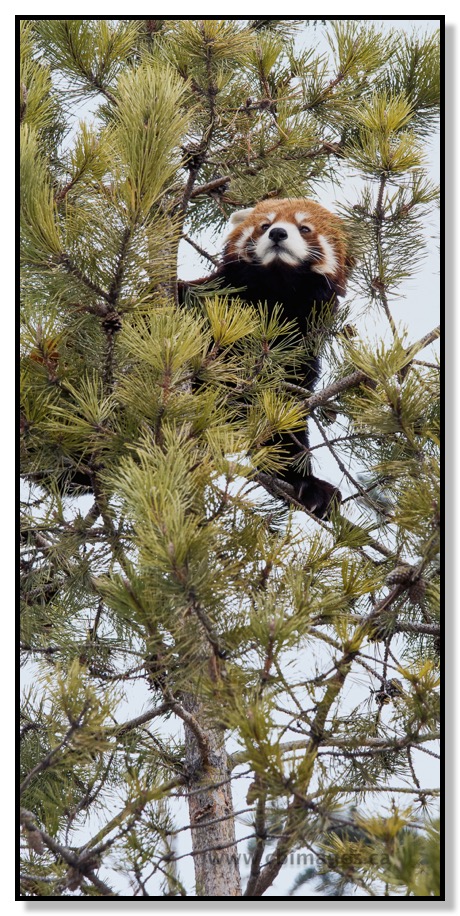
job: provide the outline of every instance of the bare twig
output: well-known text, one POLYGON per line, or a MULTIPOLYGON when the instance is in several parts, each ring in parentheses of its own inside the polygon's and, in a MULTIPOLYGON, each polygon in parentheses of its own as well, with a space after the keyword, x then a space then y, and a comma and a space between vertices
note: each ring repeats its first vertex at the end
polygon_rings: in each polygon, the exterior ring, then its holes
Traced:
POLYGON ((207 252, 191 238, 185 233, 181 237, 203 257, 210 261, 215 267, 218 267, 220 263, 220 258, 216 256, 211 255, 207 252))

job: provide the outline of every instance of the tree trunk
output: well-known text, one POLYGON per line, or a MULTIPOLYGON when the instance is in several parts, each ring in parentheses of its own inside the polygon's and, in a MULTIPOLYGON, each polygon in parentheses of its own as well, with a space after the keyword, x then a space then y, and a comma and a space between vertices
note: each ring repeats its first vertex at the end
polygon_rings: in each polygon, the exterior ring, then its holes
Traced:
POLYGON ((223 729, 211 727, 205 720, 202 706, 198 698, 189 694, 182 697, 182 703, 190 717, 191 724, 185 723, 185 738, 187 771, 190 775, 188 799, 196 882, 196 895, 200 897, 235 897, 242 896, 234 823, 232 799, 223 729))

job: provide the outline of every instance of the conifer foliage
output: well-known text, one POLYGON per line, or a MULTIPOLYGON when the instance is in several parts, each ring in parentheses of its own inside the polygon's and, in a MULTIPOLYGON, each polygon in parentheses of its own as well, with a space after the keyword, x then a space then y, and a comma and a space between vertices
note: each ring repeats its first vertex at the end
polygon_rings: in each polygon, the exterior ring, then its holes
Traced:
POLYGON ((437 195, 426 165, 439 105, 439 35, 381 30, 369 21, 278 19, 25 19, 20 21, 21 237, 22 280, 21 441, 23 488, 21 531, 23 697, 21 703, 21 897, 225 897, 297 894, 440 897, 437 758, 439 654, 439 399, 436 313, 422 337, 404 328, 393 312, 424 262, 437 195), (321 202, 333 190, 356 261, 348 298, 325 328, 311 325, 312 340, 321 337, 323 378, 315 393, 302 389, 287 369, 306 345, 282 318, 211 289, 181 308, 176 294, 179 244, 200 255, 204 274, 216 261, 208 239, 235 211, 269 197, 311 197, 321 202), (281 494, 273 476, 285 460, 274 434, 300 430, 307 415, 316 434, 311 455, 327 459, 346 498, 330 521, 320 521, 281 494), (305 852, 315 857, 311 869, 300 865, 305 852), (325 34, 330 52, 317 50, 325 34))

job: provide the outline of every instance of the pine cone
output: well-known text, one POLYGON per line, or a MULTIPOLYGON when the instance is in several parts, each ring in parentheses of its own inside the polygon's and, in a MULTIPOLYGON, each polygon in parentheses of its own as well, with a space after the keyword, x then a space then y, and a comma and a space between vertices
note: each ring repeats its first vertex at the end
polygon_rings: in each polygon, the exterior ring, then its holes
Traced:
POLYGON ((401 682, 397 679, 391 679, 391 680, 383 682, 380 690, 375 693, 375 697, 377 704, 381 707, 389 703, 394 697, 401 696, 404 691, 401 682))
POLYGON ((386 578, 386 583, 389 585, 395 585, 399 584, 409 586, 412 580, 414 571, 412 566, 408 564, 402 564, 396 567, 386 578))
POLYGON ((23 832, 25 832, 28 845, 35 853, 40 854, 44 853, 44 845, 41 833, 38 829, 27 829, 23 832))
POLYGON ((410 587, 408 591, 409 600, 413 604, 419 604, 423 599, 425 595, 427 584, 425 580, 421 577, 413 583, 410 587))

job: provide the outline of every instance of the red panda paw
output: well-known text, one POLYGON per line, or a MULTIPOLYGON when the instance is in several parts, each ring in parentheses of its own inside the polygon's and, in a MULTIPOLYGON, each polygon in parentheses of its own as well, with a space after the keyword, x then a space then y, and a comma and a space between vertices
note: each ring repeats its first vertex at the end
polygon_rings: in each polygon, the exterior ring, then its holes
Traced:
POLYGON ((325 481, 311 475, 306 477, 302 478, 297 487, 297 498, 307 509, 320 519, 329 519, 333 511, 337 510, 342 500, 342 496, 339 490, 331 484, 325 481))

